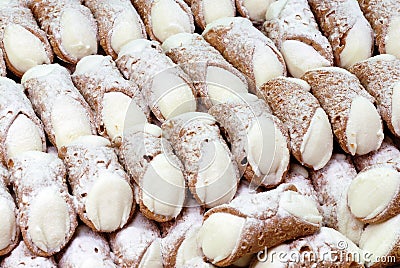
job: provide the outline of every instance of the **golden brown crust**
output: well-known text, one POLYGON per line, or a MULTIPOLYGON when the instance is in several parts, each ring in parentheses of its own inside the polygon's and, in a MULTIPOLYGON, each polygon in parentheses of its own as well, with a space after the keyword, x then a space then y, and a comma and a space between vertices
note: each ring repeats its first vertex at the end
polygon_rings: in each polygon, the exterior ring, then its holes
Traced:
POLYGON ((70 54, 65 50, 61 41, 61 35, 62 27, 60 22, 63 11, 67 8, 71 8, 77 10, 91 22, 91 26, 96 35, 98 31, 96 22, 92 14, 88 8, 82 5, 80 0, 31 0, 28 1, 30 9, 31 9, 41 28, 46 32, 54 52, 61 60, 70 63, 76 64, 80 60, 70 54))
POLYGON ((344 70, 339 70, 335 68, 327 68, 308 71, 302 78, 310 84, 312 93, 319 101, 329 118, 332 126, 332 129, 341 147, 346 153, 350 153, 349 146, 346 134, 347 123, 353 99, 360 96, 367 99, 373 104, 375 100, 361 85, 357 77, 344 70))
POLYGON ((301 148, 304 137, 306 134, 316 111, 320 106, 318 101, 309 91, 298 84, 282 77, 273 79, 264 84, 260 89, 260 94, 267 103, 274 113, 285 125, 288 128, 290 137, 291 151, 294 157, 302 164, 312 168, 312 166, 305 164, 302 157, 301 148))

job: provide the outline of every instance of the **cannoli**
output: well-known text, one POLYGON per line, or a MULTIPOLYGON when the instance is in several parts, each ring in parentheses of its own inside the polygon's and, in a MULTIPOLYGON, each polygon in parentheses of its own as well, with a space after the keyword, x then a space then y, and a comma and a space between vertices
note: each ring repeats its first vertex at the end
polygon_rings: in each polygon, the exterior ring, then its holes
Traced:
POLYGON ((378 150, 372 152, 366 155, 353 157, 353 161, 357 170, 360 171, 375 165, 386 164, 390 164, 394 166, 400 170, 400 152, 398 148, 394 145, 393 141, 386 137, 381 146, 378 150))
POLYGON ((249 18, 253 23, 258 24, 262 24, 265 20, 265 16, 271 4, 277 0, 235 0, 238 13, 244 17, 249 18))
POLYGON ((378 110, 382 118, 385 122, 391 132, 398 137, 400 137, 400 78, 400 60, 391 55, 379 55, 353 65, 349 70, 357 76, 367 91, 376 99, 378 110))
POLYGON ((80 60, 76 66, 76 70, 72 76, 72 79, 75 85, 82 94, 94 112, 97 129, 100 135, 107 136, 113 141, 119 143, 122 137, 125 128, 129 128, 137 124, 142 124, 146 122, 149 116, 149 109, 145 103, 141 93, 136 85, 130 81, 124 79, 110 56, 93 55, 87 56, 80 60))
POLYGON ((103 137, 95 136, 83 136, 66 146, 59 149, 59 157, 63 159, 68 171, 68 179, 77 203, 77 211, 82 221, 92 229, 96 231, 107 232, 111 232, 123 227, 128 221, 135 209, 134 202, 133 190, 128 176, 119 164, 117 156, 109 141, 103 137))
POLYGON ((330 42, 333 50, 334 60, 336 66, 347 68, 356 62, 369 58, 372 54, 373 50, 374 42, 373 32, 371 26, 365 18, 356 0, 307 0, 310 6, 322 31, 330 42))
POLYGON ((195 29, 194 24, 193 15, 188 5, 182 0, 132 0, 132 3, 142 18, 147 32, 151 40, 162 42, 172 35, 183 32, 193 33, 195 29))
POLYGON ((185 267, 197 267, 210 268, 214 267, 212 264, 205 262, 199 245, 197 241, 197 236, 203 220, 202 209, 197 206, 195 207, 190 207, 186 208, 180 217, 164 231, 163 237, 161 241, 161 246, 164 268, 185 267))
POLYGON ((182 113, 196 111, 196 106, 195 91, 190 79, 183 71, 180 67, 173 63, 171 59, 164 55, 162 49, 157 42, 139 39, 130 42, 121 49, 116 64, 125 77, 138 85, 145 99, 151 110, 157 119, 162 122, 169 118, 182 113))
POLYGON ((32 11, 41 28, 46 32, 55 54, 64 62, 75 64, 83 57, 89 55, 97 53, 98 31, 96 22, 92 14, 88 8, 82 5, 80 0, 29 0, 28 4, 32 11))
POLYGON ((0 262, 0 266, 3 268, 30 267, 28 268, 57 268, 57 265, 53 258, 54 257, 45 258, 47 257, 41 257, 34 254, 30 251, 22 240, 17 247, 11 252, 11 254, 6 257, 0 262))
POLYGON ((117 268, 118 266, 114 263, 111 255, 110 248, 108 242, 101 234, 93 232, 91 229, 84 225, 80 225, 77 229, 74 238, 60 255, 58 262, 58 267, 65 268, 91 267, 108 268, 117 268))
POLYGON ((187 181, 189 189, 199 204, 208 207, 212 207, 229 202, 235 195, 240 177, 236 162, 234 160, 228 147, 220 134, 219 128, 214 117, 206 113, 194 112, 180 115, 165 122, 162 126, 163 136, 170 141, 175 152, 185 166, 185 172, 187 176, 187 181))
POLYGON ((275 115, 285 124, 288 129, 290 138, 291 151, 294 156, 299 162, 308 167, 318 170, 324 167, 331 157, 333 148, 333 137, 330 123, 328 117, 316 98, 309 92, 310 87, 305 81, 295 78, 279 77, 269 81, 260 87, 260 95, 265 100, 275 115))
POLYGON ((400 215, 398 215, 384 222, 376 224, 369 224, 365 229, 362 234, 360 242, 360 247, 363 251, 367 253, 366 266, 372 268, 379 268, 383 267, 392 266, 400 263, 399 250, 400 252, 400 232, 399 228, 400 222, 400 215))
POLYGON ((334 229, 326 227, 322 227, 317 233, 291 242, 287 244, 282 244, 258 255, 258 259, 252 263, 251 268, 265 268, 270 267, 281 268, 292 267, 290 268, 313 267, 364 267, 365 260, 363 251, 354 243, 345 236, 334 229))
POLYGON ((124 139, 120 148, 120 158, 126 169, 137 184, 137 200, 141 212, 148 218, 160 222, 165 222, 177 217, 181 211, 184 204, 186 191, 185 186, 185 178, 183 174, 183 167, 180 161, 174 154, 171 146, 166 140, 161 138, 162 131, 158 126, 150 124, 144 124, 133 128, 126 132, 124 139))
POLYGON ((146 267, 159 268, 163 267, 162 261, 160 237, 160 231, 155 223, 146 218, 140 213, 136 213, 132 221, 126 225, 123 229, 110 235, 110 246, 116 258, 116 263, 123 268, 144 268, 146 267))
POLYGON ((382 222, 396 215, 400 214, 400 173, 397 168, 390 164, 378 164, 362 170, 353 180, 348 190, 348 205, 351 211, 351 213, 361 221, 367 223, 375 223, 382 222))
POLYGON ((350 185, 357 175, 356 170, 353 165, 350 158, 342 154, 334 154, 326 166, 322 169, 311 173, 311 178, 319 200, 322 210, 323 219, 325 226, 332 228, 340 232, 356 244, 358 244, 364 224, 355 218, 350 211, 347 204, 347 193, 350 185))
POLYGON ((319 101, 322 107, 328 115, 335 135, 339 144, 344 151, 352 155, 362 155, 378 149, 382 142, 384 137, 381 119, 373 103, 375 100, 361 85, 357 77, 344 69, 336 67, 323 67, 309 71, 301 78, 305 80, 311 85, 311 92, 319 101))
POLYGON ((206 25, 218 19, 226 17, 235 17, 236 11, 235 0, 221 0, 217 1, 211 0, 192 0, 190 5, 196 24, 203 30, 205 29, 206 25))
MULTIPOLYGON (((307 169, 300 165, 299 164, 291 163, 290 168, 286 177, 284 180, 284 183, 289 183, 294 185, 299 193, 303 195, 307 196, 314 200, 317 204, 319 203, 318 199, 317 194, 312 183, 309 172, 308 173, 307 169)), ((317 208, 321 211, 319 207, 317 208)))
MULTIPOLYGON (((51 63, 53 59, 53 53, 45 32, 40 29, 31 12, 24 2, 26 1, 5 0, 0 3, 0 17, 2 24, 0 31, 1 40, 0 45, 7 67, 16 75, 20 77, 29 69, 37 65, 51 63)), ((5 69, 2 61, 0 65, 1 75, 5 75, 5 69)))
POLYGON ((251 187, 256 188, 261 185, 268 188, 274 187, 281 183, 285 176, 289 165, 290 156, 287 130, 279 120, 271 114, 269 108, 265 102, 250 94, 246 94, 246 102, 240 102, 214 105, 208 112, 215 117, 223 129, 231 145, 232 154, 237 163, 241 175, 243 174, 246 179, 251 182, 251 187))
POLYGON ((68 144, 78 137, 86 135, 95 134, 96 130, 91 109, 79 92, 73 85, 69 72, 64 68, 57 64, 50 65, 42 65, 34 67, 25 73, 21 81, 24 87, 36 113, 40 116, 49 139, 52 144, 59 149, 63 146, 68 144))
POLYGON ((286 67, 283 57, 272 41, 261 32, 255 28, 249 20, 244 18, 234 17, 236 18, 223 18, 208 24, 203 34, 204 39, 217 49, 224 57, 230 63, 247 77, 249 84, 249 90, 254 93, 256 92, 256 87, 259 87, 266 82, 271 79, 281 75, 286 75, 286 67))
POLYGON ((6 76, 7 73, 6 68, 6 64, 5 62, 3 53, 1 49, 0 50, 0 77, 2 77, 6 76))
POLYGON ((385 53, 394 55, 398 58, 400 58, 400 34, 398 29, 400 28, 400 2, 397 0, 388 1, 370 0, 358 0, 359 5, 364 14, 364 15, 371 25, 375 33, 376 41, 380 54, 385 54, 385 53))
POLYGON ((1 214, 0 223, 0 256, 5 255, 15 248, 18 243, 19 239, 19 227, 17 224, 17 210, 13 199, 7 188, 8 176, 9 176, 8 172, 4 167, 0 165, 0 216, 1 214))
POLYGON ((114 0, 110 1, 106 0, 83 0, 84 4, 91 10, 97 22, 99 30, 100 44, 106 53, 116 59, 122 46, 132 40, 147 37, 143 22, 129 0, 114 0))
POLYGON ((293 77, 300 78, 305 72, 314 68, 333 66, 333 55, 332 48, 326 37, 322 35, 308 4, 307 0, 278 0, 271 4, 266 15, 266 21, 264 24, 264 30, 269 38, 271 38, 284 57, 289 72, 293 77))
POLYGON ((66 172, 65 167, 60 159, 53 155, 42 152, 32 151, 19 154, 10 160, 9 165, 13 187, 16 194, 18 207, 18 219, 23 238, 28 248, 35 254, 41 256, 50 256, 61 250, 68 242, 74 233, 77 223, 75 208, 73 198, 69 195, 66 180, 66 172))
POLYGON ((246 79, 243 74, 226 61, 218 51, 205 41, 203 37, 197 34, 182 33, 170 37, 161 45, 165 53, 189 75, 193 82, 196 92, 196 96, 201 103, 207 110, 213 105, 230 101, 232 99, 238 99, 240 94, 248 93, 248 87, 246 79))
POLYGON ((46 151, 46 142, 42 124, 36 115, 32 108, 32 105, 24 94, 22 86, 7 78, 0 77, 0 146, 1 150, 0 155, 0 159, 5 163, 7 163, 9 159, 25 151, 46 151))
POLYGON ((261 250, 278 245, 285 241, 313 234, 319 230, 322 218, 317 208, 317 204, 310 198, 302 195, 296 192, 296 186, 289 184, 284 184, 275 189, 261 193, 236 198, 228 204, 216 207, 206 212, 204 221, 198 235, 198 239, 205 258, 217 266, 228 266, 246 254, 255 253, 261 250))

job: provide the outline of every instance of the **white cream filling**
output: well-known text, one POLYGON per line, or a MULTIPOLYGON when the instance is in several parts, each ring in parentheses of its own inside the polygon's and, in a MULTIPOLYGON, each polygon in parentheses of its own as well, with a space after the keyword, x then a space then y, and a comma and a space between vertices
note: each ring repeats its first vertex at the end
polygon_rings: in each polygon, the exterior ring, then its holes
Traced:
POLYGON ((391 123, 393 127, 396 134, 399 135, 400 135, 400 88, 400 82, 398 82, 393 85, 392 96, 392 102, 391 119, 391 123))
POLYGON ((75 58, 80 59, 85 56, 97 53, 97 34, 95 30, 92 25, 91 21, 79 11, 71 8, 66 8, 62 13, 60 20, 61 34, 61 42, 62 46, 68 54, 75 58))
POLYGON ((50 59, 48 57, 44 46, 40 39, 22 26, 15 24, 9 24, 4 31, 3 44, 5 53, 12 66, 18 71, 23 73, 32 67, 45 63, 48 64, 50 63, 50 59))
POLYGON ((389 25, 387 34, 385 38, 385 47, 386 53, 394 55, 398 58, 400 58, 400 16, 396 16, 398 17, 391 17, 389 25))
POLYGON ((351 212, 347 203, 347 197, 346 193, 348 192, 348 188, 343 188, 344 193, 341 199, 336 205, 337 223, 338 227, 337 230, 344 235, 354 243, 358 244, 360 239, 361 233, 363 229, 364 223, 356 219, 351 212))
POLYGON ((103 108, 101 112, 103 121, 108 135, 112 140, 119 136, 122 136, 126 125, 127 129, 137 124, 142 124, 148 121, 144 113, 130 97, 120 92, 108 92, 104 94, 104 95, 102 104, 103 108))
POLYGON ((197 176, 196 189, 196 193, 200 200, 209 207, 212 207, 229 202, 235 195, 237 188, 237 180, 235 167, 227 151, 220 142, 207 142, 203 144, 202 153, 199 162, 199 172, 197 176))
POLYGON ((192 227, 186 234, 184 239, 179 248, 177 252, 175 266, 178 267, 183 267, 188 264, 189 261, 195 258, 202 257, 202 254, 199 243, 197 241, 197 237, 200 227, 192 227))
POLYGON ((147 249, 140 263, 138 268, 163 268, 163 265, 161 251, 161 247, 159 239, 155 239, 152 243, 147 249))
POLYGON ((364 61, 372 61, 372 62, 381 60, 384 61, 393 61, 397 59, 394 55, 388 54, 380 54, 369 58, 366 60, 364 61))
POLYGON ((182 47, 180 46, 185 46, 190 45, 193 39, 195 38, 196 34, 186 33, 179 33, 169 37, 162 43, 162 47, 164 51, 168 51, 172 49, 182 47))
POLYGON ((168 119, 181 114, 188 112, 192 112, 196 110, 196 100, 191 89, 187 83, 174 73, 174 69, 170 70, 167 70, 156 75, 152 82, 152 92, 154 95, 155 103, 150 106, 154 105, 158 107, 164 118, 168 119))
POLYGON ((284 75, 284 67, 280 61, 279 62, 278 56, 271 48, 265 45, 256 45, 253 55, 253 71, 255 79, 256 86, 259 87, 268 81, 279 76, 284 75))
POLYGON ((132 40, 146 37, 143 34, 140 22, 140 18, 138 18, 132 9, 122 11, 114 21, 111 37, 111 46, 114 51, 118 54, 123 46, 132 40))
POLYGON ((96 55, 91 55, 83 57, 78 63, 77 63, 75 68, 74 75, 81 75, 86 74, 90 72, 96 71, 103 61, 107 60, 111 62, 112 61, 110 56, 96 55))
POLYGON ((285 191, 281 196, 279 203, 280 208, 284 209, 286 211, 296 217, 313 224, 320 224, 322 221, 322 217, 318 210, 317 205, 313 199, 307 196, 305 196, 293 191, 285 191))
POLYGON ((268 20, 272 20, 278 18, 279 18, 281 12, 284 8, 285 7, 288 0, 276 0, 271 2, 265 14, 265 19, 268 20))
POLYGON ((333 148, 333 137, 330 123, 328 117, 322 108, 318 108, 315 113, 312 119, 309 127, 303 139, 300 150, 303 162, 315 168, 313 170, 318 170, 324 167, 331 157, 333 148))
POLYGON ((8 158, 14 157, 23 152, 28 151, 43 151, 43 146, 41 136, 41 132, 38 126, 31 121, 26 115, 22 114, 17 116, 7 132, 5 143, 8 158))
POLYGON ((355 63, 366 59, 371 57, 372 53, 371 48, 373 44, 373 37, 371 27, 363 16, 362 18, 359 18, 352 28, 348 32, 345 41, 345 45, 344 49, 340 52, 340 67, 348 68, 355 63))
POLYGON ((12 207, 9 206, 9 201, 6 199, 0 197, 0 216, 1 214, 0 223, 0 251, 6 248, 7 247, 15 240, 16 236, 17 225, 16 224, 16 216, 12 207))
POLYGON ((290 82, 295 83, 303 88, 304 90, 309 92, 311 90, 311 86, 304 80, 297 78, 281 76, 278 78, 282 78, 290 82))
POLYGON ((100 147, 111 146, 111 144, 109 140, 103 137, 95 135, 87 135, 83 136, 80 136, 72 141, 72 142, 67 145, 73 146, 71 145, 83 145, 96 147, 100 147))
POLYGON ((348 190, 348 204, 353 214, 359 218, 370 219, 378 215, 387 208, 389 204, 398 192, 400 188, 400 173, 391 168, 385 167, 376 167, 360 173, 357 176, 352 182, 348 190))
POLYGON ((45 188, 40 191, 37 196, 33 198, 30 207, 28 222, 28 233, 31 238, 33 243, 39 248, 44 251, 50 251, 59 249, 65 241, 65 238, 69 231, 70 227, 70 218, 68 205, 64 199, 60 195, 56 189, 50 188, 45 188))
POLYGON ((37 78, 45 76, 49 74, 58 68, 62 68, 60 65, 56 64, 42 64, 44 65, 39 65, 34 67, 30 69, 22 76, 21 80, 21 84, 23 84, 27 81, 31 79, 37 78))
POLYGON ((226 17, 234 17, 236 12, 235 6, 233 5, 231 0, 221 0, 217 1, 213 0, 204 0, 203 3, 203 13, 206 25, 218 19, 226 17))
POLYGON ((371 224, 367 226, 362 234, 360 241, 360 248, 365 252, 372 255, 369 259, 373 262, 369 264, 371 265, 377 260, 387 255, 393 248, 398 242, 399 238, 400 215, 398 215, 382 223, 378 224, 371 224))
POLYGON ((364 155, 379 148, 383 140, 384 136, 382 126, 381 119, 374 105, 367 99, 363 97, 356 97, 352 102, 346 128, 346 136, 348 149, 352 155, 358 154, 359 155, 364 155))
POLYGON ((227 213, 214 213, 207 218, 200 229, 198 235, 198 240, 204 255, 215 263, 225 259, 230 256, 240 242, 242 230, 245 224, 246 219, 227 213))
POLYGON ((133 194, 130 185, 122 178, 113 172, 101 171, 87 195, 85 206, 88 219, 91 221, 97 230, 105 232, 110 232, 122 227, 127 223, 131 210, 133 202, 133 194))
POLYGON ((322 67, 327 67, 331 65, 329 61, 326 59, 311 46, 300 41, 294 40, 287 40, 282 43, 281 52, 283 56, 290 74, 294 77, 299 78, 303 75, 308 71, 315 68, 322 67))
POLYGON ((290 246, 287 244, 282 244, 280 245, 267 250, 267 254, 265 257, 265 253, 258 255, 260 259, 260 260, 255 261, 253 265, 252 264, 252 268, 287 268, 287 260, 291 251, 290 246), (283 255, 278 255, 281 254, 283 255))
POLYGON ((265 184, 274 183, 280 180, 288 165, 290 156, 286 139, 276 126, 272 119, 265 117, 258 117, 256 121, 247 128, 247 147, 248 161, 256 175, 266 175, 263 182, 265 184))
POLYGON ((244 0, 243 3, 244 6, 247 10, 249 14, 250 19, 260 21, 258 20, 263 20, 265 19, 265 15, 270 5, 275 0, 244 0))
POLYGON ((213 66, 209 66, 207 69, 206 79, 208 92, 211 102, 215 105, 219 103, 225 103, 231 100, 236 100, 240 98, 239 94, 244 93, 248 93, 247 85, 238 77, 232 73, 222 68, 213 66))
POLYGON ((91 127, 90 120, 86 112, 86 111, 78 101, 69 96, 60 96, 54 101, 53 106, 51 112, 51 121, 55 135, 55 138, 58 149, 68 144, 80 136, 89 135, 91 134, 91 127))
POLYGON ((182 209, 185 198, 185 179, 180 169, 172 164, 166 156, 165 154, 159 154, 151 161, 143 177, 140 181, 140 186, 142 190, 142 201, 146 208, 156 214, 171 217, 176 217, 182 209))
POLYGON ((141 132, 147 133, 156 137, 161 137, 162 135, 162 129, 156 125, 147 123, 143 124, 139 124, 132 127, 128 130, 126 131, 130 133, 141 132))
POLYGON ((152 43, 153 45, 152 41, 145 39, 136 39, 129 42, 121 48, 120 52, 118 53, 118 57, 121 57, 125 55, 129 55, 139 53, 141 53, 148 49, 151 49, 152 43))
POLYGON ((157 0, 153 2, 151 10, 151 20, 152 30, 155 36, 162 42, 166 40, 170 36, 178 33, 185 32, 192 32, 192 27, 189 15, 185 12, 177 2, 173 0, 157 0))

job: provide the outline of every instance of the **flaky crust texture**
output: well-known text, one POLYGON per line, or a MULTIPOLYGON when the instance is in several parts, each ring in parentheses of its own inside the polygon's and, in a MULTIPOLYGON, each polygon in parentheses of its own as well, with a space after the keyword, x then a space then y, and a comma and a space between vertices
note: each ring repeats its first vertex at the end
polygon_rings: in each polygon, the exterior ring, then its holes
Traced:
POLYGON ((92 134, 96 134, 96 128, 94 122, 94 118, 91 109, 82 96, 72 83, 69 72, 65 68, 59 67, 54 70, 45 76, 29 79, 23 85, 35 111, 39 116, 44 125, 45 130, 49 140, 56 148, 57 146, 54 129, 52 124, 51 115, 54 102, 59 98, 63 96, 68 96, 79 102, 86 111, 86 113, 91 123, 91 128, 92 134))
POLYGON ((351 106, 353 99, 360 96, 364 97, 373 103, 376 101, 361 85, 356 76, 332 69, 326 70, 317 69, 306 73, 302 78, 310 84, 312 93, 319 101, 322 107, 328 115, 332 126, 332 129, 341 147, 346 153, 350 153, 348 146, 346 133, 347 123, 351 106))
POLYGON ((103 121, 102 120, 103 98, 105 93, 112 92, 120 92, 133 99, 135 103, 143 112, 149 120, 150 112, 139 89, 136 84, 129 80, 125 80, 110 57, 105 57, 101 64, 97 66, 96 70, 77 75, 77 74, 72 75, 72 79, 75 85, 88 103, 94 111, 95 121, 98 133, 103 136, 107 136, 107 132, 103 121))
POLYGON ((33 110, 31 103, 23 93, 23 89, 20 84, 15 84, 15 86, 11 86, 10 84, 6 83, 0 83, 0 159, 6 165, 9 158, 8 158, 5 142, 7 138, 9 129, 14 122, 18 115, 24 115, 27 117, 36 125, 41 137, 42 141, 42 150, 45 151, 46 149, 46 141, 43 129, 42 122, 38 118, 33 110))
POLYGON ((222 55, 213 47, 205 41, 203 37, 197 34, 193 34, 190 44, 183 44, 180 46, 169 50, 164 53, 169 57, 187 73, 193 82, 196 91, 196 95, 208 110, 212 105, 212 103, 208 93, 208 89, 206 81, 207 69, 210 66, 215 66, 227 70, 239 78, 243 83, 248 84, 245 76, 224 59, 222 55))
POLYGON ((68 8, 74 9, 80 12, 83 16, 87 17, 90 21, 93 32, 97 34, 98 30, 96 22, 90 10, 86 7, 81 4, 81 0, 28 0, 28 4, 40 26, 47 34, 49 40, 55 54, 63 61, 69 63, 75 64, 79 61, 77 58, 69 54, 64 48, 61 41, 61 19, 63 11, 68 8))
POLYGON ((165 222, 173 219, 174 218, 156 214, 148 209, 144 204, 142 198, 143 192, 141 181, 150 165, 152 160, 158 155, 163 153, 171 163, 182 171, 184 170, 183 165, 174 153, 172 148, 168 141, 159 137, 156 137, 148 133, 142 132, 130 132, 125 135, 119 152, 119 157, 131 177, 139 186, 138 192, 139 198, 138 202, 140 210, 147 218, 161 222, 165 222))
POLYGON ((284 75, 286 75, 286 66, 283 58, 279 51, 275 46, 272 40, 271 40, 251 25, 250 21, 246 20, 242 20, 231 23, 229 26, 217 26, 204 33, 203 36, 207 42, 208 42, 218 50, 224 57, 230 63, 247 77, 249 85, 249 91, 255 93, 256 89, 255 79, 253 67, 253 63, 254 53, 256 46, 267 46, 275 53, 279 61, 281 62, 284 69, 284 75))
POLYGON ((392 98, 394 85, 400 81, 400 59, 386 60, 381 60, 372 58, 355 64, 350 69, 350 71, 355 74, 368 92, 376 99, 379 113, 386 123, 391 132, 398 137, 400 137, 400 133, 397 134, 392 124, 392 111, 393 107, 392 98))
POLYGON ((24 155, 13 158, 10 164, 10 171, 13 188, 16 194, 16 201, 18 205, 18 220, 22 235, 26 245, 35 255, 47 257, 60 251, 69 241, 72 237, 77 226, 77 222, 74 202, 73 197, 69 195, 66 180, 66 170, 61 160, 55 157, 51 159, 50 155, 43 154, 37 155, 32 155, 22 154, 24 155), (50 249, 47 251, 43 251, 34 244, 29 233, 29 227, 30 207, 37 194, 44 188, 52 188, 55 192, 59 193, 64 200, 68 205, 68 209, 70 225, 64 241, 59 248, 50 249), (41 158, 46 157, 50 159, 41 158))
MULTIPOLYGON (((132 0, 132 3, 140 15, 144 22, 147 33, 151 40, 160 41, 155 35, 153 31, 151 12, 152 7, 155 1, 157 0, 132 0)), ((193 16, 190 8, 187 3, 183 0, 174 0, 188 16, 191 24, 191 32, 193 33, 195 29, 193 16)))
POLYGON ((264 98, 275 115, 285 124, 288 129, 290 137, 291 151, 297 160, 304 164, 301 152, 301 145, 311 123, 313 117, 316 111, 320 106, 318 100, 308 91, 297 84, 289 81, 284 78, 276 78, 265 83, 260 89, 261 94, 264 98))
POLYGON ((215 263, 215 265, 222 266, 227 266, 233 263, 237 260, 245 255, 257 252, 280 244, 286 241, 313 234, 320 229, 320 225, 310 223, 293 216, 281 208, 280 209, 279 201, 283 192, 288 191, 297 191, 296 186, 289 184, 283 184, 275 190, 273 190, 257 194, 249 195, 236 198, 230 203, 216 207, 206 212, 204 218, 205 220, 215 213, 228 213, 245 219, 245 223, 241 232, 241 236, 233 252, 226 258, 215 263))
POLYGON ((282 42, 289 40, 296 40, 312 46, 316 51, 333 65, 333 55, 332 48, 327 38, 320 32, 319 27, 315 20, 313 13, 312 13, 307 0, 291 0, 286 2, 285 7, 280 11, 279 15, 275 18, 267 20, 264 24, 264 29, 267 34, 274 42, 278 49, 281 49, 282 42))
POLYGON ((120 13, 129 11, 132 16, 136 18, 140 28, 141 38, 147 38, 146 33, 144 25, 142 20, 137 12, 133 7, 130 0, 114 0, 110 1, 106 0, 84 0, 84 4, 91 10, 98 24, 100 44, 106 53, 114 59, 116 59, 118 55, 114 50, 111 45, 111 39, 113 32, 114 28, 114 24, 116 19, 120 13))
MULTIPOLYGON (((16 24, 21 26, 30 32, 38 38, 42 43, 45 50, 47 56, 50 60, 51 63, 53 59, 53 52, 45 32, 39 28, 36 21, 32 14, 31 10, 21 1, 15 0, 5 6, 0 7, 0 19, 1 23, 0 30, 0 47, 6 63, 8 68, 16 75, 20 77, 24 74, 17 70, 10 62, 8 58, 5 50, 3 41, 4 37, 4 33, 7 26, 11 24, 16 24)), ((0 75, 5 76, 5 66, 1 56, 0 61, 0 75)))
MULTIPOLYGON (((101 172, 110 172, 120 177, 130 184, 130 180, 129 178, 118 161, 118 158, 113 148, 104 146, 98 147, 79 145, 64 146, 59 151, 60 158, 63 159, 68 171, 68 181, 71 186, 73 195, 75 196, 77 203, 77 211, 82 221, 94 231, 98 231, 87 216, 85 207, 86 203, 86 198, 96 180, 97 180, 101 172)), ((135 209, 135 205, 132 205, 129 218, 131 217, 135 209)))
POLYGON ((362 10, 364 15, 371 25, 374 30, 376 39, 376 43, 378 47, 380 54, 386 53, 386 44, 385 39, 388 33, 388 28, 393 17, 399 16, 400 12, 400 1, 396 0, 387 0, 383 1, 379 0, 358 0, 359 5, 362 10))
MULTIPOLYGON (((355 24, 357 20, 361 18, 365 20, 356 0, 309 0, 308 2, 323 32, 328 39, 332 47, 335 61, 335 65, 341 66, 340 55, 346 44, 345 40, 348 32, 355 24)), ((371 28, 371 38, 373 41, 373 33, 371 28)), ((373 45, 371 45, 370 51, 373 52, 373 45)))

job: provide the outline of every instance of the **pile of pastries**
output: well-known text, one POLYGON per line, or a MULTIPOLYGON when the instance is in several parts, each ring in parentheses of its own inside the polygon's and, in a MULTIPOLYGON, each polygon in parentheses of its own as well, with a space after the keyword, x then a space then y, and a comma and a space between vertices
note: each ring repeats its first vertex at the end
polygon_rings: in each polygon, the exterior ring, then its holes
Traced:
POLYGON ((0 0, 0 268, 27 267, 136 267, 140 268, 177 267, 386 267, 400 264, 400 155, 398 143, 400 135, 400 0, 67 0, 0 0))

